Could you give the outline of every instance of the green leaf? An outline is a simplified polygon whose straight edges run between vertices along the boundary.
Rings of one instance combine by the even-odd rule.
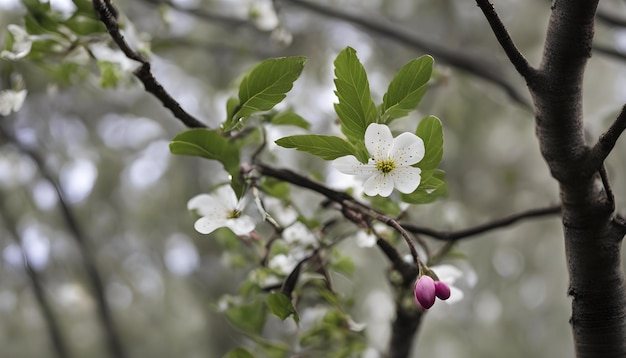
[[[447,195],[447,187],[445,181],[445,172],[436,168],[435,170],[423,171],[422,174],[422,181],[416,191],[410,194],[401,194],[402,201],[413,204],[424,204],[432,202],[438,198]]]
[[[227,122],[233,118],[239,107],[239,99],[235,97],[229,97],[226,104],[227,116],[226,122]]]
[[[62,23],[75,33],[79,35],[89,35],[99,33],[104,33],[106,30],[106,28],[102,22],[95,18],[90,17],[80,14],[76,11],[70,18]],[[92,8],[90,13],[94,13],[93,8]]]
[[[221,133],[215,130],[199,129],[192,129],[179,134],[171,141],[169,146],[170,150],[173,154],[182,155],[197,156],[218,161],[222,163],[225,169],[231,176],[231,186],[239,198],[243,193],[244,186],[239,177],[240,155],[239,147],[228,139],[221,135]]]
[[[400,214],[401,210],[399,203],[395,200],[393,200],[388,197],[377,196],[368,198],[372,207],[390,216],[395,217]]]
[[[232,307],[226,310],[226,316],[233,325],[247,333],[261,334],[266,318],[267,311],[263,302],[261,299],[256,299],[249,303],[238,306]]]
[[[285,200],[289,200],[290,188],[289,184],[285,182],[269,177],[265,177],[262,181],[261,186],[262,191],[271,196],[281,199]]]
[[[293,112],[288,111],[286,112],[281,112],[272,117],[270,123],[276,125],[290,125],[299,127],[305,129],[310,129],[310,123],[304,119],[304,118]]]
[[[246,119],[256,112],[266,111],[271,109],[285,98],[287,92],[291,90],[293,83],[300,75],[303,69],[306,59],[303,57],[283,57],[264,60],[256,66],[245,76],[240,85],[239,92],[239,102],[233,115],[227,119],[223,126],[224,131],[229,131],[234,129]]]
[[[417,166],[424,170],[436,169],[442,159],[443,153],[443,130],[441,121],[436,117],[431,115],[422,119],[419,123],[415,134],[424,140],[425,147],[425,157],[419,162]]]
[[[391,82],[387,91],[383,98],[383,103],[381,109],[383,121],[388,124],[391,120],[405,116],[416,108],[427,90],[427,84],[432,74],[433,58],[429,56],[423,56],[419,58],[412,60],[400,69]]]
[[[368,125],[376,122],[378,115],[375,105],[371,97],[369,85],[366,73],[353,48],[348,47],[339,54],[334,62],[335,68],[335,78],[334,82],[336,87],[335,93],[339,99],[339,103],[335,104],[335,110],[339,118],[342,133],[346,135],[350,142],[362,141],[364,137],[365,131]]]
[[[354,155],[354,149],[351,144],[340,138],[335,136],[313,135],[297,135],[281,138],[275,141],[277,145],[287,148],[296,148],[297,150],[304,151],[322,158],[326,160],[331,160],[348,155]]]
[[[246,349],[241,347],[238,347],[230,351],[225,355],[224,354],[223,358],[254,358],[254,356],[251,352]]]
[[[280,292],[273,292],[268,295],[267,303],[272,313],[278,317],[282,320],[284,320],[292,314],[297,324],[299,321],[299,317],[289,297],[284,294]]]
[[[101,73],[100,85],[104,88],[115,88],[118,84],[122,77],[120,74],[120,70],[118,66],[112,62],[106,61],[98,61],[98,65]]]

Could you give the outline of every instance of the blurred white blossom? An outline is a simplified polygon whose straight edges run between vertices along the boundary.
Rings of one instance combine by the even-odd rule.
[[[463,276],[463,271],[456,267],[448,264],[441,265],[436,265],[429,268],[436,274],[440,281],[445,283],[449,286],[450,290],[450,298],[446,302],[450,304],[460,301],[464,296],[463,292],[459,288],[454,286],[454,284],[457,280]]]
[[[32,48],[33,36],[29,35],[24,28],[14,24],[8,24],[7,29],[11,34],[13,38],[13,42],[10,50],[2,50],[0,53],[0,58],[4,59],[13,60],[17,60],[23,58],[29,54]]]
[[[19,111],[23,104],[25,100],[27,94],[27,90],[18,90],[20,91],[12,90],[4,90],[0,92],[0,115],[5,116],[9,115],[11,112],[15,112]]]

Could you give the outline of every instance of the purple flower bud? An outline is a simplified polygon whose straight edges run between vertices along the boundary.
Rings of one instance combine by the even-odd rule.
[[[424,275],[416,282],[414,290],[415,297],[417,301],[423,309],[428,309],[434,305],[435,299],[435,293],[436,289],[434,280],[430,276]]]
[[[451,293],[450,287],[445,283],[441,281],[436,281],[435,283],[434,281],[435,289],[435,294],[438,298],[442,300],[446,300],[450,297]]]

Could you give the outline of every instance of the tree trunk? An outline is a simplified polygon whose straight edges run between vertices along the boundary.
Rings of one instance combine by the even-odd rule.
[[[553,5],[541,67],[527,79],[535,104],[536,130],[542,153],[554,178],[559,182],[562,210],[566,255],[570,279],[569,295],[573,298],[571,323],[573,331],[577,357],[626,357],[626,300],[624,280],[621,270],[620,247],[625,230],[623,225],[614,219],[614,203],[607,179],[599,177],[603,170],[603,161],[594,160],[589,156],[590,150],[584,139],[582,105],[582,88],[584,69],[591,52],[597,1],[577,0],[556,0]]]

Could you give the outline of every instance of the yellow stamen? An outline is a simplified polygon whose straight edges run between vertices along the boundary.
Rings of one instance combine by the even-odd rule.
[[[387,174],[395,169],[396,165],[394,161],[392,160],[384,160],[382,161],[378,161],[376,164],[377,171],[378,170],[384,174]]]

